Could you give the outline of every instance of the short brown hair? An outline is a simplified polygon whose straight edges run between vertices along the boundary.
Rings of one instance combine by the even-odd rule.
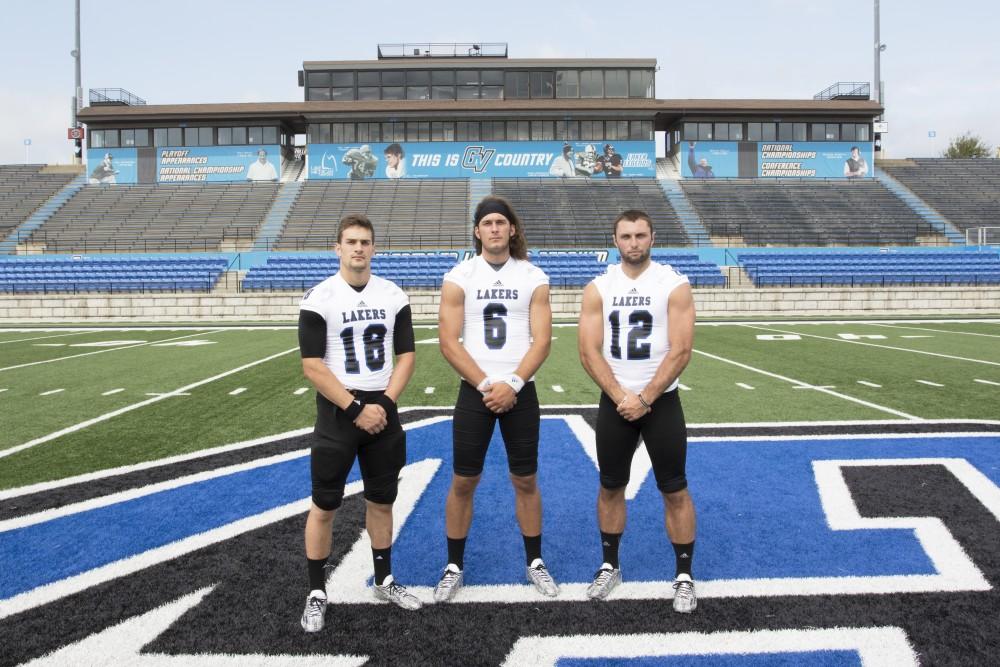
[[[528,256],[526,239],[523,224],[512,205],[506,198],[495,195],[485,196],[478,204],[473,217],[475,228],[485,215],[482,211],[489,204],[498,204],[506,208],[509,213],[504,215],[514,227],[515,231],[509,245],[510,255],[516,259],[527,260]],[[482,243],[473,230],[473,241],[476,255],[482,254]]]
[[[635,209],[630,209],[625,211],[624,211],[615,218],[613,225],[613,236],[616,236],[618,223],[623,220],[634,221],[645,220],[649,226],[651,234],[653,231],[653,222],[649,214],[641,210]]]
[[[373,226],[370,220],[364,214],[356,213],[345,215],[340,221],[337,233],[337,244],[341,243],[343,234],[345,230],[351,227],[361,227],[367,229],[371,234],[373,245],[375,241],[375,234]]]

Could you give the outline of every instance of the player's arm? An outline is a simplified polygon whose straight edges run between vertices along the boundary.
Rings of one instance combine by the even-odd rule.
[[[468,382],[477,387],[486,377],[485,373],[478,365],[465,348],[460,341],[464,319],[465,294],[461,287],[449,281],[443,281],[439,311],[439,341],[440,349],[447,362]]]
[[[598,386],[617,404],[625,397],[626,391],[621,387],[603,354],[603,302],[596,285],[590,282],[584,290],[578,329],[578,348],[581,362],[585,370]]]
[[[393,371],[388,385],[384,393],[393,403],[398,403],[398,400],[412,377],[415,367],[415,338],[412,320],[411,306],[407,305],[397,313],[395,321],[393,335],[393,352],[395,356]]]
[[[327,328],[325,319],[317,313],[309,310],[300,310],[298,332],[304,377],[308,379],[318,392],[351,417],[357,426],[370,433],[377,433],[383,429],[386,422],[384,416],[378,419],[377,411],[373,414],[373,409],[380,406],[361,406],[337,377],[323,362],[326,351]]]
[[[670,294],[667,306],[669,351],[660,364],[653,378],[640,393],[646,402],[650,404],[658,398],[680,375],[690,361],[693,345],[695,318],[695,310],[692,292],[689,284],[685,283],[676,287]]]

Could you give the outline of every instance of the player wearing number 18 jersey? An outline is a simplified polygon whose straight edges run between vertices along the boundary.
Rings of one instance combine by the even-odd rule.
[[[626,518],[625,489],[629,481],[631,463],[640,437],[644,441],[665,506],[665,522],[676,556],[673,608],[687,614],[697,607],[691,571],[695,533],[695,515],[685,476],[687,431],[677,389],[679,377],[691,357],[695,316],[693,298],[687,278],[667,266],[650,261],[654,236],[651,218],[643,211],[631,210],[623,212],[614,222],[614,242],[621,255],[621,264],[612,266],[585,288],[579,326],[579,351],[584,368],[602,390],[597,417],[596,444],[600,477],[598,516],[604,560],[587,592],[591,599],[604,599],[621,580],[618,549]]]
[[[356,457],[360,466],[366,502],[366,525],[372,545],[375,596],[406,609],[419,609],[421,602],[393,580],[391,572],[392,506],[397,494],[397,480],[406,458],[406,439],[395,405],[414,371],[414,335],[408,297],[393,283],[370,274],[370,265],[374,250],[374,232],[371,222],[363,215],[347,215],[339,224],[337,249],[341,270],[307,292],[300,305],[299,338],[304,374],[317,389],[317,416],[311,453],[312,503],[304,533],[310,588],[300,625],[309,633],[322,629],[327,598],[324,569],[331,550],[333,517],[342,500],[346,480]]]
[[[453,477],[446,503],[448,562],[434,593],[435,601],[450,601],[463,583],[465,544],[472,518],[474,492],[481,476],[485,457],[495,426],[498,421],[507,452],[510,477],[515,493],[515,507],[525,546],[527,579],[544,595],[555,596],[559,590],[541,559],[541,498],[536,482],[540,412],[533,376],[548,355],[551,337],[551,315],[547,275],[528,261],[523,225],[507,200],[490,195],[477,204],[474,219],[475,257],[460,264],[444,276],[439,316],[440,347],[444,356],[462,378],[453,418]]]

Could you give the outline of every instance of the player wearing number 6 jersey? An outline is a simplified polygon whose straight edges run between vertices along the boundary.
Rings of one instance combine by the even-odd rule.
[[[526,577],[542,595],[555,596],[560,592],[541,558],[541,498],[536,482],[540,412],[533,376],[550,352],[551,328],[548,276],[528,262],[523,225],[507,200],[492,195],[479,202],[474,215],[474,241],[476,256],[459,264],[444,276],[439,315],[440,346],[444,356],[462,378],[453,418],[453,478],[446,502],[447,564],[433,595],[438,603],[451,600],[464,581],[464,549],[473,514],[473,497],[482,472],[487,450],[497,421],[504,439],[515,497],[515,508],[526,551]]]
[[[665,507],[665,524],[676,555],[673,609],[684,614],[694,611],[697,605],[691,571],[695,534],[695,514],[685,475],[687,431],[677,389],[679,377],[691,357],[696,312],[688,279],[667,266],[650,261],[654,235],[651,218],[643,211],[629,210],[619,215],[614,224],[614,242],[621,255],[621,264],[612,266],[585,288],[579,326],[579,352],[584,368],[602,390],[597,419],[596,442],[600,479],[597,508],[604,560],[586,594],[593,599],[604,599],[621,580],[618,549],[626,518],[625,491],[629,480],[631,464],[640,436],[644,442]]]
[[[340,271],[305,293],[300,307],[299,338],[304,373],[317,390],[317,415],[311,453],[312,503],[306,523],[305,542],[310,588],[300,625],[309,633],[322,630],[327,599],[324,568],[331,551],[334,512],[341,504],[346,480],[356,457],[359,462],[366,502],[366,525],[373,550],[375,597],[410,610],[420,608],[421,602],[393,579],[391,572],[392,506],[396,497],[398,475],[406,460],[406,439],[395,405],[414,371],[414,335],[408,298],[395,284],[371,274],[371,260],[374,253],[374,232],[371,222],[364,215],[348,215],[340,221],[336,251],[340,259]]]

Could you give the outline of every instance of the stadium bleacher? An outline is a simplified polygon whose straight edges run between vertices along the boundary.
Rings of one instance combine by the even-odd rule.
[[[929,224],[880,183],[872,179],[812,179],[806,180],[720,179],[710,180],[688,179],[681,182],[683,190],[711,236],[742,240],[743,245],[803,245],[816,246],[915,245],[923,239],[938,238],[938,234]]]
[[[611,247],[611,221],[625,209],[640,209],[646,211],[653,219],[658,244],[679,247],[691,245],[676,213],[670,205],[655,179],[621,179],[617,181],[582,179],[519,179],[493,179],[493,192],[510,200],[524,221],[528,243],[533,247],[556,248],[585,247]]]
[[[1000,254],[994,251],[952,251],[926,252],[898,250],[893,252],[801,253],[758,251],[742,251],[737,254],[738,262],[757,287],[805,286],[845,286],[924,285],[977,285],[1000,284]]]
[[[0,169],[0,240],[2,240],[28,218],[31,214],[72,180],[75,175],[71,173],[49,173],[44,170],[44,165],[2,165]]]
[[[950,221],[962,232],[970,228],[984,226],[1000,226],[1000,159],[981,159],[916,158],[907,160],[887,162],[882,168]]]
[[[324,254],[278,255],[269,257],[265,265],[250,269],[242,282],[243,290],[306,290],[339,271],[339,260],[333,252]],[[390,280],[405,288],[439,288],[444,274],[458,262],[458,252],[403,252],[378,254],[372,259],[372,270],[374,274]]]
[[[339,220],[349,213],[363,213],[371,219],[375,228],[377,246],[382,249],[463,248],[470,244],[468,180],[415,179],[383,181],[322,181],[304,182],[297,200],[290,213],[275,250],[329,250],[335,242]]]
[[[224,242],[250,244],[276,196],[278,183],[205,183],[118,185],[93,185],[85,187],[30,236],[30,244],[47,252],[160,252],[219,251]]]
[[[226,256],[197,256],[187,257],[111,257],[104,259],[63,257],[27,258],[0,258],[0,293],[51,293],[179,291],[210,291],[230,263]]]

